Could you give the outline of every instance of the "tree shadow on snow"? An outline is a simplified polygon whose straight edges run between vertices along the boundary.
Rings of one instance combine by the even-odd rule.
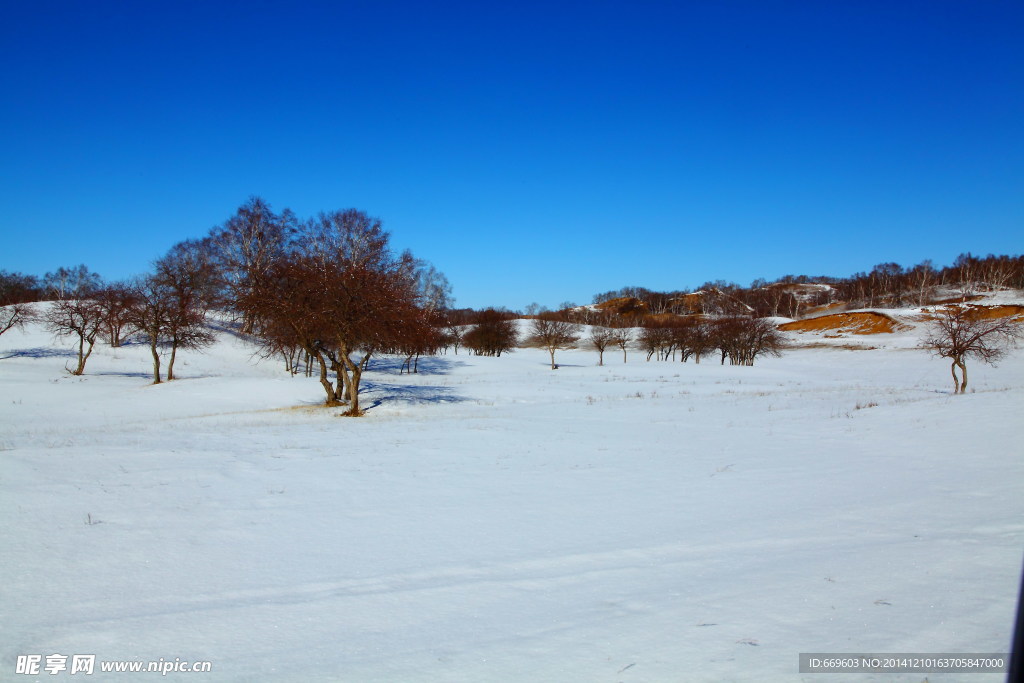
[[[46,358],[77,358],[77,353],[70,350],[62,350],[49,347],[35,347],[37,348],[17,349],[10,351],[8,355],[0,357],[0,361],[12,358],[35,358],[39,359]]]
[[[434,404],[457,403],[468,400],[467,398],[456,394],[452,388],[435,386],[417,386],[371,382],[363,380],[361,393],[372,394],[371,401],[365,409],[370,410],[378,406],[395,402],[401,402],[409,404]]]
[[[412,374],[429,375],[448,375],[453,368],[467,365],[464,361],[434,356],[420,357],[418,364],[418,372]],[[371,358],[368,368],[369,371],[394,374],[404,373],[405,358],[397,356],[379,356]]]

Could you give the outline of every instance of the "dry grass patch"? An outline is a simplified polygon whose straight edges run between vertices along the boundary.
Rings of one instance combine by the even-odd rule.
[[[833,314],[781,324],[778,329],[785,331],[805,332],[834,331],[844,334],[856,334],[861,335],[891,333],[908,328],[889,316],[876,312],[854,312]]]

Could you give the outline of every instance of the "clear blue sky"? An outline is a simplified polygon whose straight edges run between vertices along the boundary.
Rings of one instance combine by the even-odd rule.
[[[447,273],[462,306],[588,303],[594,293],[629,285],[675,290],[718,278],[741,283],[793,273],[848,275],[882,262],[949,264],[959,252],[1018,254],[1024,239],[1024,5],[1018,0],[930,0],[527,2],[85,2],[3,2],[0,23],[0,268],[34,274],[82,262],[111,280],[140,272],[178,240],[203,235],[253,194],[306,217],[322,210],[357,207],[383,219],[397,248],[409,248]]]

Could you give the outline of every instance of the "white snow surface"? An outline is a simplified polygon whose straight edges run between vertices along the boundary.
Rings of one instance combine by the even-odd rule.
[[[180,353],[176,381],[152,386],[147,347],[97,348],[82,378],[65,373],[71,347],[34,327],[0,336],[0,680],[30,680],[14,674],[18,654],[95,654],[98,660],[211,661],[211,673],[167,675],[169,681],[611,681],[922,680],[924,675],[798,675],[800,652],[1008,652],[1024,548],[1024,463],[1019,419],[1024,402],[1024,353],[1016,351],[996,368],[970,363],[970,394],[952,396],[948,364],[912,348],[915,332],[870,337],[873,349],[799,348],[748,367],[643,360],[643,353],[608,351],[600,368],[595,351],[559,351],[554,372],[544,350],[523,349],[496,359],[454,353],[421,360],[419,375],[398,375],[399,359],[377,358],[365,381],[367,417],[352,420],[324,407],[317,380],[285,375],[281,361],[256,361],[246,343],[225,333],[207,353]],[[930,673],[929,682],[963,679]],[[66,673],[38,680],[76,680]]]

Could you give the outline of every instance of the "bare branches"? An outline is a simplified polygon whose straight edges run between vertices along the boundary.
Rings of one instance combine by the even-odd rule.
[[[1018,317],[984,318],[979,311],[968,307],[959,306],[946,308],[938,318],[929,324],[927,335],[922,340],[919,346],[938,356],[951,359],[951,372],[954,384],[954,394],[965,392],[967,384],[966,358],[974,358],[992,366],[1024,336],[1024,322]],[[957,369],[961,372],[958,378]]]
[[[581,327],[577,324],[542,314],[541,316],[531,321],[531,333],[524,342],[527,346],[536,346],[548,350],[551,358],[551,370],[557,369],[555,362],[555,352],[560,349],[574,348],[579,336]]]
[[[463,335],[463,345],[473,350],[476,355],[493,356],[499,357],[504,352],[509,352],[518,346],[518,332],[514,316],[494,309],[488,309],[479,313],[475,318],[473,326]]]
[[[35,317],[35,313],[31,304],[25,303],[17,303],[0,307],[0,336],[13,328],[21,328]]]
[[[51,304],[42,317],[47,327],[55,335],[61,337],[74,337],[78,338],[77,365],[75,370],[67,369],[72,375],[80,375],[84,373],[86,362],[92,351],[103,322],[102,311],[96,300],[89,298],[59,300]]]

